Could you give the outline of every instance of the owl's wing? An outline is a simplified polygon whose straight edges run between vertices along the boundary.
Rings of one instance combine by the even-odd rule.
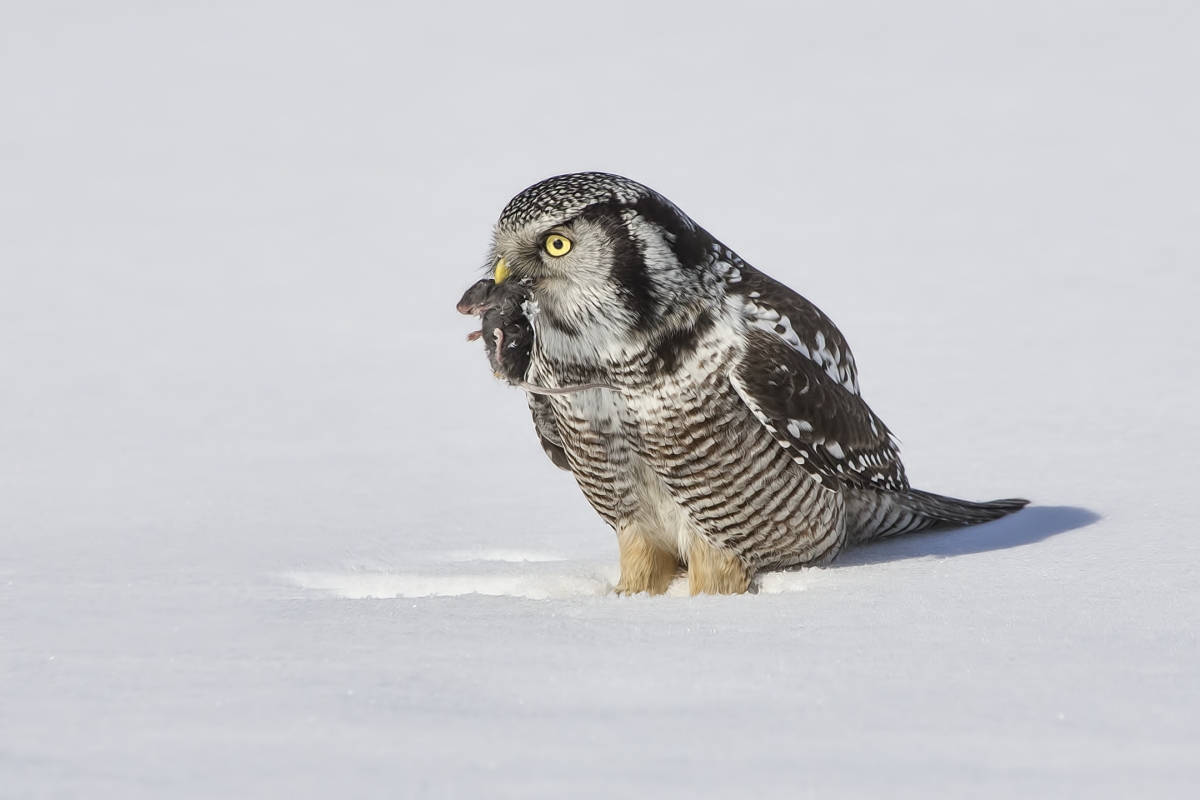
[[[832,488],[847,486],[904,492],[909,488],[895,441],[889,430],[858,395],[852,393],[811,359],[801,355],[779,336],[753,327],[747,332],[745,353],[731,374],[731,382],[743,401],[793,459],[820,482]]]
[[[751,324],[778,337],[797,353],[810,360],[853,395],[859,395],[857,370],[853,355],[844,337],[831,320],[812,303],[788,287],[743,261],[731,251],[725,250],[718,253],[718,271],[723,277],[727,293],[742,299],[744,313]]]
[[[531,393],[527,393],[529,407],[532,415],[536,431],[543,449],[555,465],[564,470],[571,471],[549,400],[544,396]]]

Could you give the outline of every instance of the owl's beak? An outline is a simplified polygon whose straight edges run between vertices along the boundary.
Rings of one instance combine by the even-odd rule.
[[[498,285],[502,283],[510,276],[510,272],[507,266],[505,259],[501,256],[496,265],[494,271],[494,282]]]

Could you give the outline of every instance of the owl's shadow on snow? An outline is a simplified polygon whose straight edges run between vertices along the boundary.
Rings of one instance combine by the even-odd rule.
[[[1000,520],[973,527],[948,528],[910,534],[867,544],[844,552],[831,566],[863,565],[930,556],[948,557],[1009,549],[1042,541],[1056,535],[1088,526],[1100,520],[1101,515],[1088,509],[1069,506],[1033,506]]]

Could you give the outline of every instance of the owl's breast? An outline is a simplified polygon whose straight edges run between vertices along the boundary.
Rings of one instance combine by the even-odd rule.
[[[691,524],[713,543],[730,550],[756,569],[785,567],[818,562],[831,557],[841,545],[843,500],[838,493],[820,485],[779,445],[737,393],[729,377],[744,355],[744,341],[736,329],[716,327],[681,360],[676,370],[653,373],[642,391],[625,396],[630,416],[636,423],[637,455],[652,469]]]
[[[533,369],[543,386],[561,386],[596,381],[609,384],[613,389],[593,389],[550,398],[573,472],[592,505],[615,527],[624,518],[677,516],[645,508],[648,497],[673,503],[687,527],[733,553],[757,570],[821,562],[839,550],[844,529],[842,496],[816,482],[771,435],[737,393],[729,377],[745,354],[745,335],[734,323],[717,320],[696,336],[677,338],[666,356],[661,346],[648,346],[619,360],[595,361],[586,366],[557,363],[535,347]]]

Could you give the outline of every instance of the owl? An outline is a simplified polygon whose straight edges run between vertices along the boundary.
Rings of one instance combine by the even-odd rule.
[[[632,180],[601,172],[553,176],[521,192],[506,205],[495,227],[491,275],[466,291],[458,311],[479,316],[495,374],[526,390],[537,436],[555,465],[572,473],[588,502],[616,532],[621,572],[616,592],[662,594],[679,572],[686,572],[690,593],[730,594],[751,591],[760,572],[828,563],[846,546],[941,525],[967,525],[996,519],[1026,506],[1021,498],[975,503],[911,488],[893,434],[861,397],[854,358],[840,330],[814,304],[747,263],[660,194]]]

